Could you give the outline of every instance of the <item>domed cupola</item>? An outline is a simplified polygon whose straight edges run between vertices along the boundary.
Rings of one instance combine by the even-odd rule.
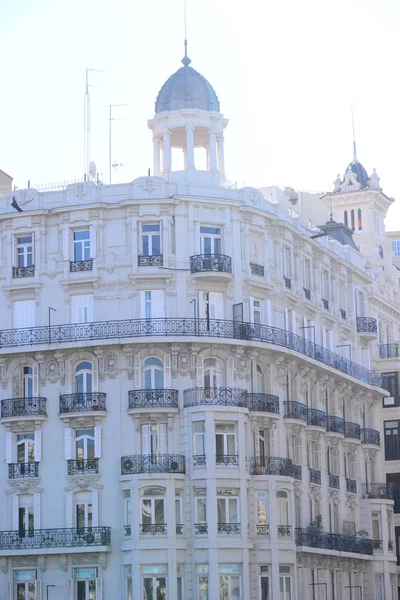
[[[370,188],[379,189],[379,178],[376,173],[375,169],[370,177],[363,165],[358,160],[354,142],[354,146],[353,161],[348,165],[344,174],[343,181],[338,174],[336,181],[334,181],[334,192],[349,192],[362,190]]]
[[[220,112],[220,103],[212,86],[202,75],[190,66],[191,61],[187,55],[187,43],[185,39],[185,54],[182,60],[183,66],[166,81],[159,92],[156,100],[154,118],[148,121],[148,126],[153,132],[153,147],[154,175],[163,177],[168,181],[179,183],[195,183],[201,185],[224,185],[225,179],[224,150],[224,138],[223,131],[228,122]],[[176,152],[176,148],[182,152],[183,161]],[[200,169],[201,154],[203,154],[202,166]],[[183,162],[183,166],[178,167],[177,162]]]

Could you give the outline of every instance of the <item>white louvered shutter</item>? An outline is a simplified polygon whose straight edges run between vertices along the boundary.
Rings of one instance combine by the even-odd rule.
[[[35,322],[36,306],[34,300],[24,300],[20,301],[15,301],[13,305],[13,324],[14,328],[26,328],[35,327]]]
[[[140,292],[140,317],[141,319],[145,319],[146,317],[146,292],[142,290]]]
[[[96,258],[97,254],[97,229],[95,225],[91,225],[90,228],[90,257],[92,258]]]
[[[35,444],[34,449],[34,456],[35,462],[40,462],[41,460],[41,438],[42,438],[41,434],[41,430],[39,429],[40,430],[35,430],[34,435],[34,440]]]
[[[41,591],[42,587],[41,585],[41,581],[37,580],[35,582],[35,600],[42,600],[42,595]]]
[[[197,353],[196,360],[196,377],[197,387],[204,387],[204,360],[202,355],[198,354]]]
[[[98,392],[99,379],[98,375],[99,369],[99,362],[97,358],[95,358],[92,362],[92,391],[94,392]]]
[[[171,358],[170,354],[165,354],[164,357],[164,385],[166,389],[171,389],[172,384],[171,375]]]
[[[96,600],[103,600],[102,585],[102,578],[96,578]]]
[[[165,295],[164,290],[152,290],[151,293],[151,319],[161,318],[165,318]]]
[[[227,386],[229,387],[233,387],[234,385],[234,358],[230,356],[227,361]]]
[[[199,319],[205,319],[206,317],[206,311],[204,297],[204,291],[199,291],[198,294],[198,302],[197,315]]]
[[[12,499],[12,528],[14,531],[18,530],[19,526],[19,498],[17,494],[13,494]]]
[[[94,431],[94,452],[95,458],[101,458],[102,448],[101,428],[100,424],[99,426],[95,426]]]
[[[167,451],[167,426],[165,423],[161,423],[158,425],[159,443],[159,450],[160,454],[165,454]]]
[[[219,292],[209,292],[209,303],[210,319],[215,320],[223,320],[224,316],[224,311],[223,306],[224,300],[223,293]]]
[[[149,425],[144,423],[141,427],[142,447],[142,454],[146,455],[150,454],[150,444]]]
[[[72,458],[72,429],[70,428],[64,428],[64,455],[66,460],[71,460]]]
[[[98,527],[99,521],[99,491],[97,490],[93,490],[92,493],[92,517],[93,527]]]
[[[64,227],[62,233],[62,246],[63,260],[69,260],[70,258],[69,249],[70,243],[69,245],[70,236],[70,232],[68,227]]]
[[[135,355],[133,358],[134,364],[134,383],[135,389],[141,389],[142,385],[141,384],[141,361],[139,356]]]
[[[66,492],[65,497],[65,516],[66,528],[69,528],[73,527],[73,496],[72,492]]]
[[[272,324],[272,303],[270,299],[266,299],[265,303],[266,307],[266,325],[271,326]]]
[[[34,496],[34,529],[41,529],[41,494],[39,493],[35,493]]]
[[[8,463],[12,463],[13,461],[13,454],[14,434],[11,432],[6,432],[5,435],[5,454],[6,462]]]

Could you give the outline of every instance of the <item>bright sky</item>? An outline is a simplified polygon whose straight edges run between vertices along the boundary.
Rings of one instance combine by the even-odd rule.
[[[400,137],[400,88],[398,70],[399,49],[400,1],[390,0],[187,0],[189,53],[193,67],[202,73],[216,89],[223,114],[230,119],[225,138],[227,177],[241,186],[289,185],[296,189],[329,190],[337,173],[343,173],[352,156],[351,104],[354,108],[358,157],[369,173],[376,167],[385,193],[399,200],[390,210],[389,229],[400,229],[400,186],[398,141]],[[83,103],[86,67],[101,69],[106,73],[92,73],[90,90],[92,111],[91,159],[95,161],[104,181],[108,182],[108,104],[128,104],[126,108],[114,109],[113,116],[125,119],[113,122],[113,161],[127,164],[113,173],[113,182],[128,181],[145,174],[152,165],[152,137],[146,121],[153,116],[155,99],[163,82],[180,67],[183,54],[183,0],[0,0],[0,54],[1,58],[0,129],[0,168],[10,174],[19,188],[26,187],[29,178],[32,184],[79,178],[83,173]]]

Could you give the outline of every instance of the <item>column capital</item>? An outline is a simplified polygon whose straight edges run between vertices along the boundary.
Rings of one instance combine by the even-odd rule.
[[[190,123],[186,124],[186,128],[185,126],[186,131],[194,131],[195,127],[196,126],[192,123]]]

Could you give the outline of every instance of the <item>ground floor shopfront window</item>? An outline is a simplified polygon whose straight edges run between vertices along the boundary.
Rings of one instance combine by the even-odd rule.
[[[218,568],[219,576],[219,600],[241,600],[241,569],[239,564],[219,564]]]

